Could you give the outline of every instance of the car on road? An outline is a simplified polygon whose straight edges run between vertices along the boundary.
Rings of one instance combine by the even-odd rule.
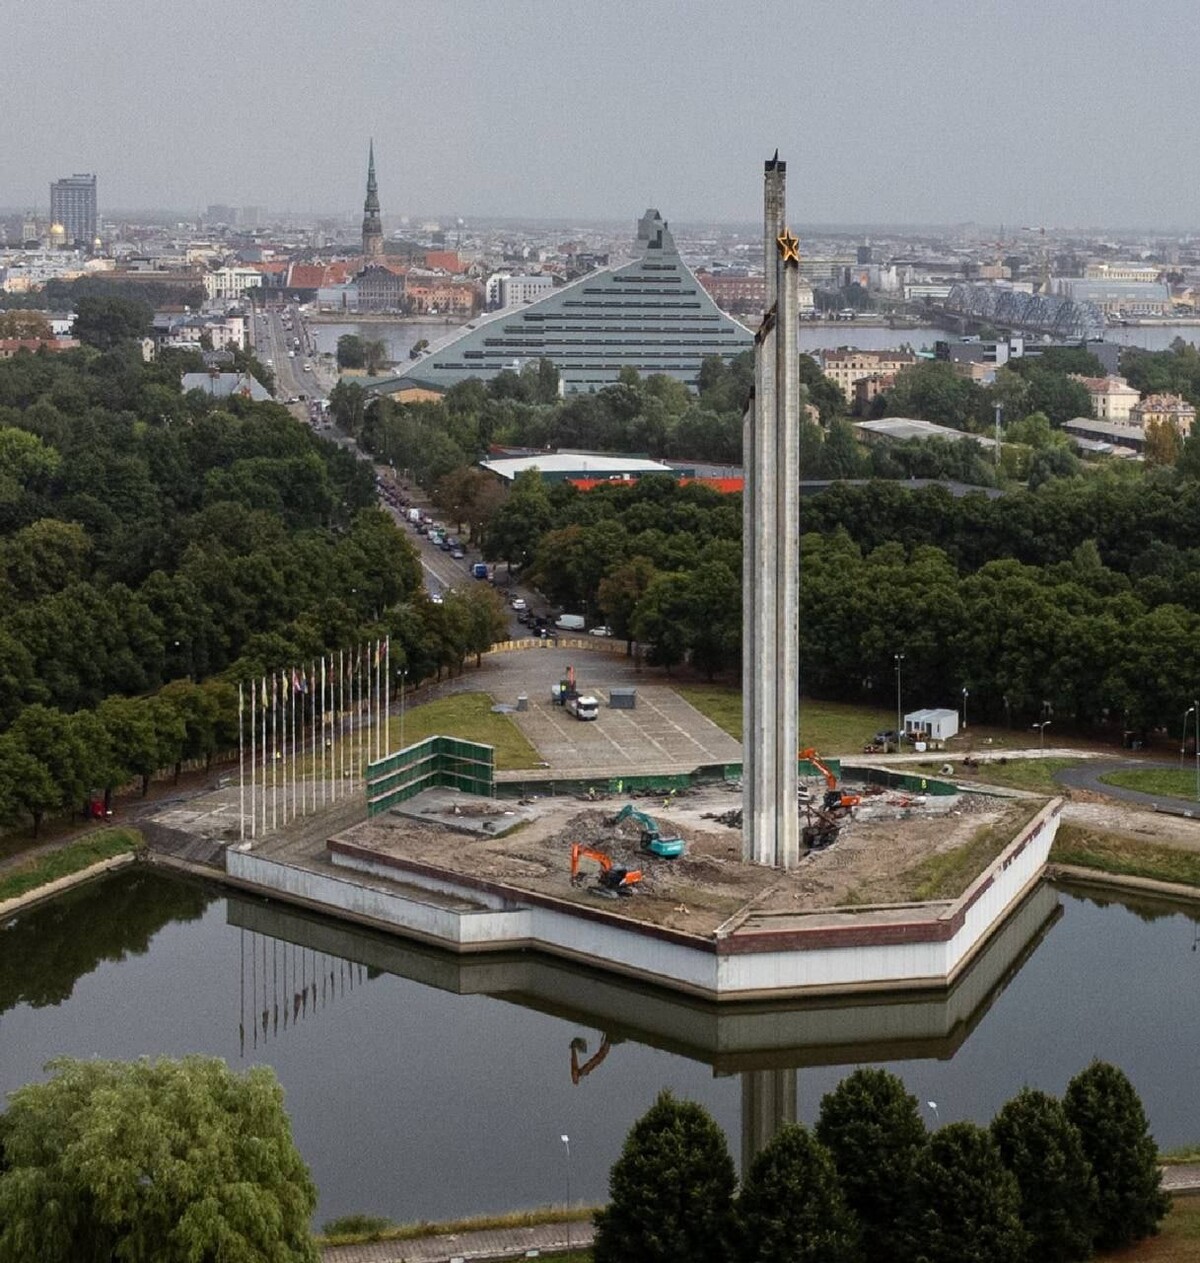
[[[460,560],[464,559],[466,554],[460,546],[456,546],[451,549],[451,558],[455,560]]]
[[[593,636],[604,637],[609,637],[613,634],[611,628],[607,626],[600,626],[589,629],[589,634]]]
[[[521,612],[527,610],[527,603],[522,597],[513,597],[510,603],[513,610],[517,612]]]
[[[442,592],[435,592],[430,594],[430,599],[433,604],[439,605],[444,603],[444,598]]]

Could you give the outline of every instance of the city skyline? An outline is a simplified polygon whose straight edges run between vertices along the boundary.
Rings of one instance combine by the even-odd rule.
[[[690,222],[753,223],[754,156],[777,146],[795,155],[794,221],[809,224],[987,224],[1185,228],[1200,224],[1190,193],[1200,173],[1200,141],[1177,127],[1178,105],[1162,84],[1188,81],[1190,37],[1200,29],[1200,16],[1181,0],[1162,0],[1148,13],[1106,0],[1084,10],[1059,2],[992,7],[927,0],[892,6],[764,1],[735,9],[705,1],[648,10],[623,0],[603,6],[471,0],[420,11],[372,0],[345,12],[308,0],[265,0],[235,21],[218,14],[209,20],[206,57],[197,57],[193,20],[179,11],[114,0],[102,25],[47,31],[34,5],[18,11],[6,26],[11,68],[1,92],[11,138],[0,158],[0,203],[19,209],[42,207],[49,181],[72,171],[97,171],[103,187],[102,214],[117,208],[197,208],[219,201],[313,214],[353,215],[360,204],[367,136],[374,135],[384,216],[625,220],[649,206]],[[46,113],[45,83],[70,81],[76,89]],[[794,63],[794,75],[766,80],[758,72],[769,48],[773,65]]]

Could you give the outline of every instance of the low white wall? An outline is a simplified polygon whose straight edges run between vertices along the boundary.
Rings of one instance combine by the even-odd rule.
[[[948,981],[1037,881],[1047,859],[1059,822],[1057,804],[1041,813],[1013,842],[986,873],[942,915],[943,922],[962,914],[963,924],[948,940],[785,949],[725,954],[632,931],[619,924],[594,920],[540,905],[524,908],[506,907],[502,896],[463,890],[450,880],[404,873],[403,882],[491,905],[481,912],[451,910],[385,889],[285,865],[234,849],[225,852],[229,875],[316,904],[370,918],[456,946],[484,948],[531,941],[546,948],[674,985],[728,997],[804,989],[849,990],[864,986]],[[366,859],[338,856],[337,864],[396,881],[398,870]]]
[[[313,872],[229,848],[226,852],[226,872],[232,877],[318,905],[396,926],[456,945],[487,945],[525,940],[530,936],[527,910],[461,912],[398,896],[395,892],[369,886],[361,882]]]

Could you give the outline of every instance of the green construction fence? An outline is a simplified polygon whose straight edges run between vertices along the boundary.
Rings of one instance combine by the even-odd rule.
[[[445,736],[433,736],[370,764],[365,772],[368,816],[379,814],[429,788],[453,788],[475,795],[492,796],[495,788],[495,755],[493,746]]]

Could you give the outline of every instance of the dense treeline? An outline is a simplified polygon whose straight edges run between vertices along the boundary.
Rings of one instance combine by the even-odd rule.
[[[970,689],[973,712],[993,720],[1020,721],[1052,714],[1083,724],[1110,722],[1147,727],[1175,722],[1182,711],[1180,699],[1200,673],[1200,555],[1194,543],[1200,518],[1200,485],[1178,472],[1115,470],[1093,478],[1052,480],[1035,492],[955,497],[939,486],[917,491],[889,482],[837,486],[801,502],[801,658],[804,688],[818,696],[849,699],[894,697],[894,653],[904,652],[905,695],[926,704],[954,704],[963,686]],[[645,643],[652,660],[669,667],[686,660],[709,674],[737,667],[741,638],[741,499],[657,478],[580,493],[568,485],[548,487],[532,474],[521,477],[486,526],[486,554],[525,571],[554,604],[609,622],[617,635]]]
[[[988,1128],[958,1121],[927,1133],[915,1098],[887,1070],[857,1069],[822,1099],[816,1126],[784,1125],[742,1173],[740,1189],[722,1131],[702,1107],[664,1093],[633,1127],[610,1174],[610,1204],[596,1213],[595,1263],[730,1263],[1058,1263],[1083,1263],[1098,1249],[1122,1247],[1154,1234],[1169,1208],[1142,1104],[1125,1074],[1107,1063],[1095,1062],[1072,1079],[1062,1100],[1027,1087],[1005,1105]]]
[[[27,355],[0,363],[0,820],[76,807],[93,789],[107,791],[188,759],[209,758],[236,743],[236,691],[230,681],[302,661],[373,636],[391,635],[393,664],[413,681],[455,666],[490,644],[502,618],[492,594],[471,592],[437,607],[426,601],[413,548],[393,521],[377,507],[371,466],[316,436],[277,405],[180,392],[179,375],[195,358],[167,353],[154,364],[144,364],[137,346],[119,338],[113,350]],[[99,316],[101,325],[119,333],[131,315],[127,310]]]

